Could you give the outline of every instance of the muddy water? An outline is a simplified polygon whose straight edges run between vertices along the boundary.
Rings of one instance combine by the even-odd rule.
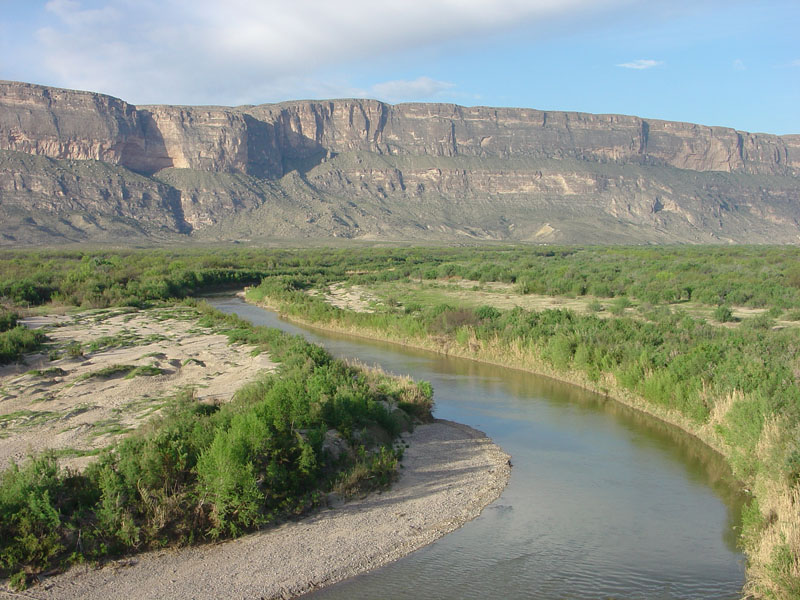
[[[459,421],[484,431],[512,455],[513,469],[508,489],[475,520],[437,542],[389,566],[307,596],[316,599],[428,598],[433,599],[487,598],[582,599],[731,599],[739,597],[744,578],[743,558],[734,544],[743,499],[721,458],[684,433],[609,400],[568,385],[526,373],[355,338],[301,329],[278,319],[276,315],[235,298],[215,298],[212,303],[222,311],[236,313],[254,323],[298,333],[328,348],[333,354],[383,366],[386,370],[433,382],[437,417]]]

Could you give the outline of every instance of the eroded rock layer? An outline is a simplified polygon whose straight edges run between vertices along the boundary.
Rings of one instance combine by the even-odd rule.
[[[430,104],[389,105],[373,100],[304,101],[241,107],[134,106],[110,96],[0,81],[0,245],[112,239],[120,234],[152,240],[172,236],[219,240],[297,240],[336,237],[371,239],[498,239],[572,242],[717,241],[756,242],[798,242],[800,231],[800,136],[778,136],[627,116]]]

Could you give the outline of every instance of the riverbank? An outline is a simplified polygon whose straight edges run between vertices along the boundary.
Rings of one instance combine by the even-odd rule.
[[[71,600],[126,600],[131,597],[152,598],[290,598],[387,564],[432,542],[478,516],[483,508],[499,497],[510,476],[510,458],[485,435],[469,427],[445,421],[417,426],[413,433],[404,436],[406,447],[399,480],[387,491],[322,511],[305,519],[218,544],[147,553],[115,562],[100,569],[82,566],[47,579],[23,594],[3,593],[4,597]]]
[[[753,498],[739,525],[739,543],[747,555],[747,581],[744,592],[749,597],[768,597],[787,600],[797,598],[800,567],[796,559],[800,541],[800,522],[796,509],[800,501],[797,491],[786,484],[786,479],[774,474],[774,470],[764,469],[751,474],[756,460],[769,465],[771,453],[777,452],[785,436],[777,422],[770,423],[755,450],[749,454],[722,437],[725,428],[730,426],[730,415],[742,396],[739,391],[717,398],[709,398],[710,411],[706,419],[698,422],[679,412],[646,400],[622,388],[610,372],[601,372],[592,381],[584,373],[573,370],[557,370],[537,353],[542,349],[528,343],[490,338],[477,339],[474,334],[465,340],[446,335],[406,335],[403,325],[379,330],[358,323],[360,314],[346,314],[340,319],[328,312],[317,311],[326,318],[315,321],[305,318],[302,307],[295,313],[290,305],[270,305],[271,299],[266,296],[261,302],[249,301],[280,313],[289,320],[313,328],[396,344],[542,375],[598,393],[682,430],[721,455],[743,483],[742,488]]]
[[[730,459],[730,452],[716,431],[713,421],[699,428],[689,419],[677,411],[652,404],[615,385],[611,377],[605,376],[598,382],[593,382],[581,372],[556,370],[527,350],[520,348],[511,353],[506,349],[471,341],[468,348],[461,347],[456,341],[445,336],[429,336],[422,339],[396,335],[392,331],[378,332],[368,328],[331,322],[321,323],[287,313],[278,306],[266,301],[255,301],[248,299],[244,291],[239,291],[236,296],[249,303],[277,313],[283,318],[298,325],[322,331],[348,335],[364,339],[391,343],[401,346],[518,370],[570,384],[614,400],[677,428],[699,440],[726,459]]]

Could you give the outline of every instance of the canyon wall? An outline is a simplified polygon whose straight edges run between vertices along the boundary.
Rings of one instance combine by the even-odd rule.
[[[15,82],[0,82],[0,150],[8,154],[0,163],[0,214],[30,212],[34,221],[49,211],[54,218],[77,212],[146,221],[150,227],[183,235],[208,230],[222,240],[238,237],[325,236],[425,239],[453,235],[479,238],[572,241],[588,228],[592,213],[607,223],[608,241],[798,241],[800,230],[800,137],[749,133],[726,128],[614,115],[415,103],[392,105],[373,100],[302,101],[239,107],[135,106],[109,96]],[[236,216],[272,210],[277,222],[261,213],[259,230]],[[79,171],[81,161],[98,161],[109,168]],[[56,162],[21,163],[16,154],[30,155]],[[9,240],[25,243],[23,228]],[[36,240],[48,238],[41,226]]]
[[[140,172],[155,172],[165,167],[282,176],[285,161],[356,150],[388,155],[564,158],[667,165],[692,170],[795,175],[800,167],[800,137],[747,133],[732,129],[617,115],[604,115],[509,108],[465,107],[446,104],[411,104],[389,105],[373,100],[305,101],[247,107],[135,106],[103,94],[65,90],[14,82],[0,82],[0,148],[60,159],[91,159],[118,164]]]

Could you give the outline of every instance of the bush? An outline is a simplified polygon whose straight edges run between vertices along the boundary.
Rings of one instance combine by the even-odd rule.
[[[609,309],[611,313],[618,316],[624,314],[625,310],[631,306],[631,302],[628,298],[624,296],[620,296],[614,300],[611,304]]]
[[[715,320],[721,323],[731,322],[735,321],[732,311],[729,306],[721,305],[714,310],[713,315]]]
[[[475,316],[479,319],[483,321],[492,321],[500,317],[501,313],[498,309],[492,306],[482,305],[475,309]]]
[[[769,330],[775,325],[774,320],[767,311],[744,320],[742,323],[744,327],[755,330]]]
[[[8,312],[0,310],[0,333],[7,331],[17,326],[17,322],[18,316],[16,313]]]
[[[44,333],[38,330],[32,330],[17,324],[16,326],[0,333],[0,364],[6,364],[19,360],[23,354],[33,352],[40,349],[47,339]]]
[[[604,309],[603,305],[598,300],[594,300],[588,304],[587,308],[590,312],[594,312],[594,313],[603,311]]]

